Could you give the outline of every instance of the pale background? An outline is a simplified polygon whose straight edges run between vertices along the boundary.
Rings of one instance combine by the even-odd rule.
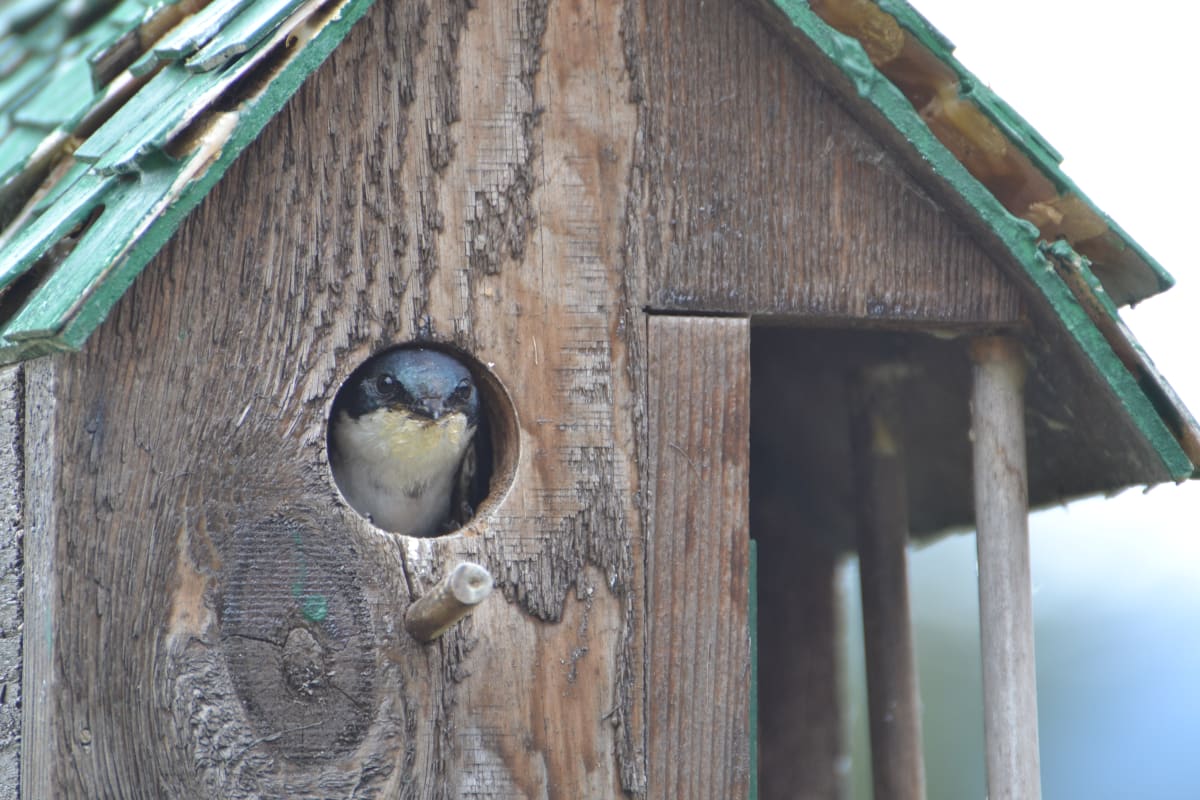
[[[1200,414],[1200,373],[1195,359],[1196,320],[1200,315],[1200,263],[1192,238],[1200,234],[1200,181],[1197,37],[1200,9],[1177,0],[1075,2],[1071,0],[911,0],[933,25],[958,45],[957,58],[1012,106],[1064,155],[1064,171],[1177,279],[1176,287],[1122,315],[1192,412]],[[1199,482],[1088,500],[1034,515],[1031,522],[1039,684],[1043,794],[1048,798],[1195,800],[1200,797],[1200,771],[1193,766],[1200,751],[1200,486]],[[931,800],[984,798],[974,539],[961,534],[912,552],[911,570]],[[869,773],[865,773],[865,695],[861,685],[861,646],[852,632],[849,657],[855,746],[852,797],[870,798]],[[857,581],[852,568],[846,574],[847,613],[853,628],[857,612]]]

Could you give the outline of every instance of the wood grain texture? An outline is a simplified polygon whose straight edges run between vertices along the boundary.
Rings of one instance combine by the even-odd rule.
[[[695,774],[674,767],[685,722],[646,686],[651,664],[670,678],[673,662],[645,651],[648,619],[661,637],[695,636],[698,605],[678,623],[645,607],[646,560],[671,561],[644,533],[663,496],[649,472],[671,456],[649,426],[671,422],[679,394],[649,394],[646,307],[785,314],[817,321],[970,325],[1023,318],[1014,290],[884,150],[811,81],[790,50],[734,1],[628,0],[618,5],[525,0],[379,3],[241,158],[143,275],[80,356],[56,356],[31,368],[25,398],[27,617],[23,783],[31,797],[646,797],[649,767],[671,785],[741,788],[746,772],[735,673],[717,680],[706,661],[683,665],[730,698],[713,722],[686,740]],[[511,395],[517,418],[498,425],[508,478],[464,535],[421,543],[379,534],[345,506],[329,478],[324,423],[337,385],[377,347],[414,338],[450,343],[478,356]],[[844,438],[816,468],[835,480],[788,494],[815,500],[795,552],[803,574],[779,596],[812,612],[769,621],[814,655],[779,651],[778,661],[813,687],[798,712],[814,786],[832,785],[838,752],[834,671],[833,540],[853,529],[841,482],[849,470]],[[402,629],[406,608],[461,558],[481,562],[497,579],[498,592],[433,646],[418,646]],[[964,476],[970,448],[962,435],[913,484],[926,531],[969,518],[969,492],[944,489]],[[716,638],[729,665],[739,658],[741,550],[709,551],[722,571],[699,573],[720,585]],[[1088,408],[1063,428],[1056,383],[1045,389],[1031,438],[1071,446],[1111,407]],[[945,356],[951,345],[919,343],[913,349],[938,366],[913,408],[962,396],[967,366]],[[931,439],[965,432],[965,407],[940,417],[924,414],[911,435]],[[820,341],[805,345],[817,389],[842,378],[830,363],[860,343],[828,355]],[[806,392],[809,419],[842,420],[841,394]],[[1058,460],[1056,492],[1099,488]],[[1099,464],[1126,464],[1125,439],[1113,437]],[[717,332],[744,321],[652,322]],[[725,359],[737,361],[714,332],[697,336]],[[731,482],[739,470],[732,441],[724,454]],[[675,343],[678,372],[694,354]]]
[[[1018,292],[944,210],[906,174],[903,167],[804,70],[793,48],[735,0],[720,0],[699,6],[686,0],[647,0],[641,65],[646,102],[640,131],[646,147],[642,167],[648,179],[646,214],[658,224],[646,228],[644,247],[653,285],[649,303],[658,308],[795,314],[817,319],[951,323],[1008,322],[1022,317]]]
[[[749,486],[749,325],[746,319],[653,316],[649,326],[650,430],[654,510],[648,540],[648,796],[658,798],[738,798],[747,796],[749,762],[748,518]]]
[[[36,643],[25,662],[36,670],[26,769],[38,797],[255,797],[554,798],[638,796],[644,788],[640,482],[635,456],[644,397],[640,310],[625,231],[636,109],[627,102],[620,9],[515,0],[492,4],[379,2],[217,185],[80,354],[46,360],[26,404],[37,482],[27,515],[36,529]],[[513,477],[462,535],[420,542],[378,533],[345,506],[330,480],[324,422],[339,382],[376,347],[415,337],[453,343],[493,366],[517,410],[504,443]],[[496,577],[498,591],[437,643],[420,646],[402,628],[407,605],[463,558],[481,563]]]
[[[57,409],[55,366],[49,359],[25,365],[24,423],[23,429],[25,470],[23,511],[25,534],[24,631],[39,631],[41,635],[24,637],[23,646],[22,699],[23,707],[20,784],[25,797],[53,797],[53,760],[43,756],[59,750],[70,740],[69,735],[58,727],[59,717],[54,706],[54,692],[57,687],[54,636],[59,601],[58,587],[63,577],[57,567],[56,548],[58,519],[56,463],[60,457],[54,421]]]
[[[24,474],[22,409],[24,390],[23,370],[19,367],[0,369],[0,800],[14,800],[18,797],[22,718],[22,652],[23,604]]]

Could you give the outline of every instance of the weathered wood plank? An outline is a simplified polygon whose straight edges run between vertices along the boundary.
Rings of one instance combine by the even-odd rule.
[[[18,797],[22,720],[22,688],[23,570],[24,499],[23,414],[24,382],[22,368],[15,367],[0,370],[0,800],[14,800]]]
[[[22,739],[20,785],[26,797],[53,797],[54,753],[59,752],[65,736],[60,727],[61,717],[55,700],[58,684],[54,650],[58,603],[57,585],[61,579],[54,567],[57,524],[59,520],[56,495],[58,472],[57,440],[53,423],[56,406],[55,364],[49,360],[41,360],[25,366],[23,452],[25,463],[24,497],[25,631],[38,631],[39,635],[24,637],[22,663]]]
[[[653,468],[654,503],[647,552],[648,587],[649,763],[649,797],[745,798],[748,785],[749,644],[748,639],[749,324],[746,319],[655,316],[649,322],[650,452]]]
[[[818,319],[958,323],[1011,321],[1022,317],[1018,292],[948,214],[905,173],[904,168],[805,71],[790,47],[736,0],[719,0],[698,5],[687,0],[646,0],[645,45],[639,56],[646,100],[642,126],[648,184],[647,213],[658,224],[646,226],[644,245],[652,283],[651,305],[659,308],[795,314]]]
[[[627,102],[620,10],[514,0],[506,3],[378,4],[214,188],[79,355],[52,358],[26,405],[41,444],[29,451],[37,467],[39,632],[37,748],[27,761],[40,797],[611,797],[644,789],[640,484],[636,459],[644,397],[638,263],[624,246],[636,109]],[[324,420],[339,382],[376,347],[418,336],[455,344],[490,365],[512,398],[516,420],[495,419],[503,478],[510,478],[463,535],[419,542],[378,533],[344,505],[328,474]],[[403,630],[410,602],[463,559],[483,563],[496,578],[498,591],[434,645],[420,645]]]

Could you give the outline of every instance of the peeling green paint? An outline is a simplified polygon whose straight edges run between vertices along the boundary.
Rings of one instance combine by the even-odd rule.
[[[1068,286],[1076,286],[1074,293],[1076,298],[1157,411],[1193,464],[1200,464],[1200,427],[1187,409],[1162,378],[1149,355],[1129,332],[1120,316],[1119,311],[1092,270],[1088,258],[1076,252],[1065,240],[1042,246],[1043,254],[1054,264]]]
[[[168,34],[144,59],[146,69],[150,69],[152,62],[164,62],[181,60],[193,54],[219,33],[246,5],[245,0],[214,0],[201,10],[183,22]],[[141,67],[135,65],[134,74],[139,74]]]
[[[44,213],[17,233],[3,250],[3,258],[0,262],[0,289],[4,289],[30,269],[43,254],[84,221],[97,205],[103,202],[105,196],[115,183],[114,179],[90,175],[82,175],[63,191],[60,201],[47,208]]]
[[[322,595],[306,595],[303,600],[302,604],[304,617],[311,622],[321,622],[327,617],[328,611],[328,601],[326,597]]]
[[[0,289],[11,284],[62,238],[94,214],[100,214],[83,235],[84,240],[46,280],[0,334],[0,364],[81,346],[140,272],[239,155],[364,14],[374,0],[347,0],[287,63],[282,65],[261,93],[241,104],[228,138],[190,178],[184,171],[196,168],[187,158],[174,160],[163,149],[190,117],[179,110],[195,111],[195,104],[218,98],[254,58],[254,53],[206,73],[190,72],[180,64],[169,64],[138,93],[138,101],[128,112],[118,113],[77,149],[76,162],[63,180],[70,186],[52,191],[53,203],[39,202],[40,215],[0,248]],[[256,17],[261,24],[278,28],[280,4],[293,0],[264,0],[265,11]],[[231,42],[257,40],[256,47],[270,46],[271,38],[241,29]]]
[[[292,539],[295,549],[295,554],[300,560],[299,566],[300,576],[292,583],[291,590],[292,596],[300,606],[302,615],[311,622],[322,622],[328,614],[328,599],[325,595],[308,592],[309,572],[307,556],[303,548],[303,539],[299,530],[293,530]]]
[[[982,83],[953,56],[954,44],[938,31],[915,9],[902,0],[879,0],[878,6],[893,17],[899,25],[932,52],[937,59],[952,70],[960,83],[959,96],[974,104],[988,119],[1005,133],[1008,138],[1054,185],[1059,193],[1077,197],[1104,222],[1120,243],[1133,257],[1129,265],[1137,267],[1143,274],[1138,277],[1138,292],[1127,301],[1134,303],[1172,287],[1175,281],[1162,266],[1118,225],[1098,208],[1060,168],[1063,157],[1043,136],[1006,102]]]
[[[216,69],[235,57],[248,51],[274,30],[288,16],[293,13],[303,0],[272,0],[268,2],[254,2],[239,14],[201,49],[186,60],[185,65],[189,71],[200,72]]]
[[[173,169],[151,168],[140,174],[113,181],[103,197],[104,212],[85,232],[72,252],[49,277],[5,329],[4,338],[14,342],[24,339],[53,338],[63,320],[69,318],[75,309],[88,302],[94,293],[111,291],[109,277],[123,272],[124,257],[131,235],[135,237],[152,224],[171,189],[175,176]],[[117,290],[122,293],[127,284]]]
[[[30,159],[46,139],[46,134],[40,129],[18,126],[4,132],[0,141],[0,184],[6,183],[18,175],[27,165]]]
[[[830,29],[834,35],[830,37],[828,45],[833,58],[839,67],[851,81],[860,96],[867,97],[874,91],[875,84],[883,78],[876,69],[862,45],[854,38]]]

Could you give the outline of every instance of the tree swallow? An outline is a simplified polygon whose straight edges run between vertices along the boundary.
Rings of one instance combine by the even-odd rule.
[[[440,351],[413,347],[390,350],[368,360],[353,373],[334,399],[329,439],[330,461],[335,481],[350,505],[385,530],[416,536],[431,536],[446,532],[470,517],[469,495],[475,475],[475,437],[480,417],[479,395],[470,371],[456,359]]]

